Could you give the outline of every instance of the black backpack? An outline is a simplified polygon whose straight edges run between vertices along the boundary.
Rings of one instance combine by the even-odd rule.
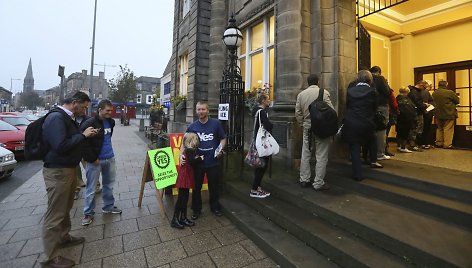
[[[47,145],[43,143],[42,136],[42,127],[45,120],[48,115],[54,112],[61,112],[62,110],[57,109],[53,109],[45,115],[34,121],[28,125],[25,134],[25,147],[24,151],[25,159],[30,160],[41,160],[44,158],[48,151]]]
[[[323,100],[324,94],[324,90],[320,89],[318,98],[312,102],[309,106],[309,110],[311,119],[311,129],[313,133],[317,136],[321,138],[326,138],[333,135],[337,133],[338,129],[338,119],[337,112],[332,108]]]

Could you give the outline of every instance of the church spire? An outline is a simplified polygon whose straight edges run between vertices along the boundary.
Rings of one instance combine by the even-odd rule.
[[[32,63],[31,58],[30,58],[26,75],[24,79],[23,90],[23,92],[32,91],[34,90],[34,80],[32,68]]]

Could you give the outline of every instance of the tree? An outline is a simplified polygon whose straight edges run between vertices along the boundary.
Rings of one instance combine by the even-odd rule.
[[[38,106],[41,106],[43,103],[43,99],[34,91],[28,91],[21,93],[20,100],[19,99],[20,106],[24,106],[28,108],[26,109],[32,110],[36,110],[37,105]]]
[[[113,101],[124,103],[129,101],[133,101],[135,99],[137,91],[136,84],[136,77],[132,71],[125,65],[124,67],[120,65],[120,71],[117,75],[117,77],[111,80],[110,85],[110,99]]]

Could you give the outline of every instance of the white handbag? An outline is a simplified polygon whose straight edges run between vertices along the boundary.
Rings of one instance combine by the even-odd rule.
[[[263,126],[260,119],[260,111],[259,109],[256,116],[258,117],[259,123],[259,128],[256,137],[256,148],[259,155],[259,157],[269,156],[272,155],[276,155],[279,151],[279,146],[275,139],[274,138]]]

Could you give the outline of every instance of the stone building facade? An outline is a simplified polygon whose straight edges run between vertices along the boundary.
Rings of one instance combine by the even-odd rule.
[[[245,40],[238,52],[240,65],[246,90],[270,83],[273,106],[269,116],[275,124],[274,135],[280,142],[283,149],[278,157],[293,159],[292,165],[297,165],[301,146],[301,131],[295,122],[294,111],[297,94],[307,86],[306,78],[311,73],[320,74],[320,85],[331,93],[333,103],[341,114],[345,103],[345,94],[348,83],[354,79],[356,71],[356,24],[355,1],[343,0],[243,0],[235,1],[213,0],[194,1],[184,0],[175,0],[172,65],[172,79],[171,96],[185,94],[187,98],[186,108],[183,115],[170,107],[171,132],[183,132],[187,125],[195,119],[194,107],[198,100],[208,100],[212,115],[215,115],[219,102],[219,83],[222,78],[222,71],[226,65],[227,51],[221,39],[229,18],[233,12]],[[245,129],[252,129],[252,123],[247,120]]]
[[[65,91],[66,96],[76,91],[82,91],[88,94],[90,86],[90,75],[87,74],[87,70],[83,70],[80,72],[75,72],[68,76],[65,82],[66,86]],[[90,98],[94,100],[97,99],[104,99],[108,98],[109,92],[109,86],[108,82],[105,78],[104,72],[99,72],[99,76],[93,76],[93,96]]]

